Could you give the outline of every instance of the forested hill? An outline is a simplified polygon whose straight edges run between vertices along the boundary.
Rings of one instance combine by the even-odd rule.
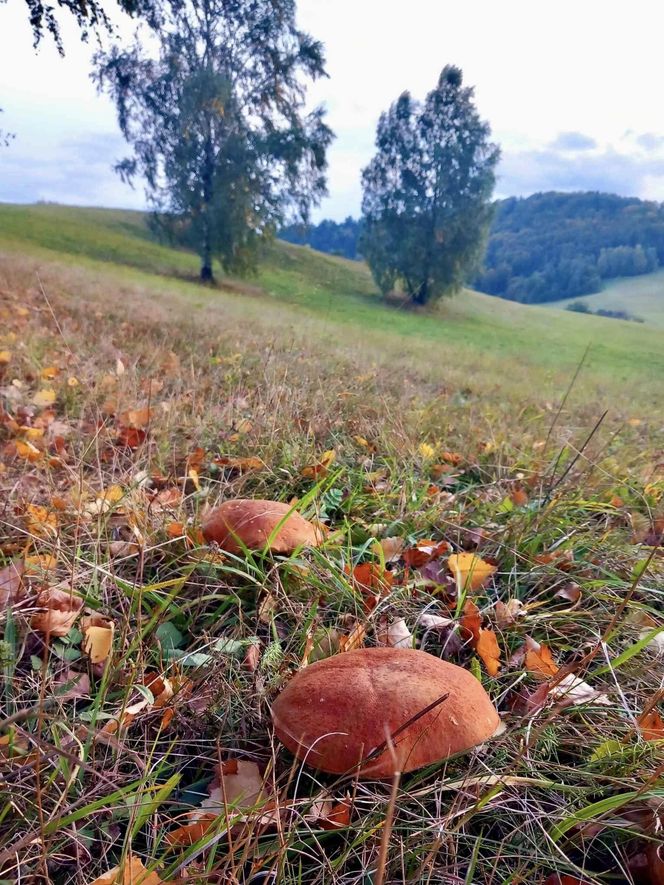
[[[657,203],[596,192],[572,193],[547,192],[524,198],[510,198],[496,202],[496,210],[482,271],[470,281],[474,287],[489,294],[527,303],[551,301],[600,291],[604,279],[649,273],[664,264],[664,206]],[[317,250],[352,258],[360,257],[358,246],[362,223],[348,217],[342,223],[326,220],[307,229],[295,225],[281,232],[281,236],[288,241],[301,244],[307,243]]]
[[[484,263],[484,269],[472,283],[482,291],[520,302],[533,303],[555,300],[600,291],[603,279],[649,273],[664,262],[664,207],[657,203],[593,192],[568,194],[549,192],[522,198],[510,198],[497,203]]]

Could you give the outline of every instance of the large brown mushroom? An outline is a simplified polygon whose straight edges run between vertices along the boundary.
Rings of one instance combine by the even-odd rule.
[[[389,778],[397,771],[406,772],[434,763],[478,745],[496,733],[500,725],[498,713],[480,682],[468,671],[421,651],[390,648],[370,648],[346,652],[315,663],[298,672],[272,706],[272,716],[276,734],[289,750],[312,767],[331,773],[357,773],[360,777]]]
[[[289,504],[257,499],[234,499],[225,502],[211,512],[204,521],[202,527],[203,536],[208,543],[215,542],[225,551],[236,555],[244,550],[263,550],[267,548],[274,553],[289,554],[299,547],[320,545],[323,532],[297,513]]]

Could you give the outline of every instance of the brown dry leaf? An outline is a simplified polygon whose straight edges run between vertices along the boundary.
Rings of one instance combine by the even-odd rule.
[[[371,611],[383,596],[389,595],[394,579],[393,574],[376,563],[367,562],[356,565],[352,573],[353,584],[365,598],[366,607]]]
[[[317,805],[316,814],[314,821],[321,829],[330,830],[342,828],[350,825],[350,821],[352,806],[350,798],[345,798],[335,803],[332,799],[323,800],[321,803],[314,803]]]
[[[538,643],[529,637],[526,637],[525,648],[526,646],[525,661],[525,666],[527,671],[541,677],[546,678],[554,675],[560,670],[554,659],[548,646]]]
[[[388,537],[375,542],[373,546],[373,552],[379,557],[382,550],[382,557],[386,563],[395,561],[400,558],[405,546],[404,539],[397,537]]]
[[[168,377],[172,378],[179,375],[181,368],[181,364],[179,356],[175,352],[170,351],[162,362],[161,367],[162,372]]]
[[[17,560],[0,570],[0,611],[18,602],[25,594],[25,590],[23,582],[24,568],[23,562]]]
[[[145,441],[147,434],[145,430],[139,428],[127,427],[120,427],[116,440],[117,444],[129,448],[138,448]]]
[[[156,872],[149,872],[145,867],[140,859],[136,857],[127,857],[122,866],[117,866],[113,868],[106,873],[94,880],[90,885],[160,885],[164,882]]]
[[[580,600],[582,593],[580,586],[576,583],[571,581],[566,583],[561,587],[557,591],[554,595],[559,598],[565,599],[575,605]]]
[[[118,422],[126,427],[138,429],[144,429],[149,425],[153,412],[150,407],[145,406],[135,409],[130,409],[123,412],[118,416]]]
[[[247,647],[242,664],[243,669],[253,672],[257,670],[261,657],[261,651],[260,646],[256,643],[252,643]]]
[[[329,450],[324,452],[318,463],[312,465],[306,466],[302,469],[301,474],[304,478],[313,479],[317,479],[326,476],[329,468],[336,458],[336,450]]]
[[[444,554],[449,552],[451,548],[450,544],[446,541],[424,540],[420,540],[414,547],[403,550],[402,557],[407,566],[415,568],[419,568],[427,563],[439,558]]]
[[[400,618],[389,624],[387,618],[381,618],[377,626],[376,633],[376,640],[379,645],[394,648],[402,648],[413,649],[413,635],[409,630],[404,619]]]
[[[174,846],[189,846],[201,839],[221,816],[225,814],[227,808],[233,812],[252,808],[267,799],[264,782],[256,763],[245,760],[228,760],[220,765],[218,777],[212,782],[209,796],[202,803],[199,811],[192,812],[188,817],[190,822],[168,833],[166,837],[167,844]]]
[[[496,622],[499,627],[503,629],[514,624],[525,614],[524,605],[520,600],[513,598],[506,603],[498,600],[495,605],[495,610]]]
[[[90,679],[87,673],[80,673],[68,668],[68,670],[59,674],[55,681],[55,683],[58,688],[56,693],[59,700],[64,701],[90,696]]]
[[[463,610],[463,614],[460,620],[460,626],[471,634],[473,646],[476,646],[479,640],[481,631],[481,616],[479,608],[469,597],[465,602]]]
[[[353,650],[362,646],[366,637],[366,629],[364,625],[358,622],[352,629],[348,635],[339,635],[339,651],[344,652]]]
[[[81,619],[81,630],[83,634],[83,650],[93,664],[101,663],[105,661],[111,653],[115,627],[113,621],[96,614],[92,614]]]
[[[639,716],[637,721],[641,737],[647,741],[657,741],[664,740],[664,721],[657,710],[653,709]]]
[[[515,488],[509,496],[512,503],[515,507],[523,507],[528,503],[529,499],[527,492],[522,488]]]
[[[478,641],[476,647],[476,652],[484,664],[489,675],[493,677],[497,675],[501,667],[500,660],[501,653],[495,633],[492,629],[481,629]]]
[[[39,594],[36,601],[36,605],[46,610],[34,614],[31,619],[31,625],[34,630],[55,637],[61,637],[66,635],[74,624],[84,601],[72,592],[53,588],[48,588]]]
[[[215,458],[213,462],[216,466],[242,473],[254,471],[259,471],[265,469],[266,465],[260,458],[253,456],[243,457],[239,457],[228,455],[223,455]]]
[[[452,554],[447,561],[447,566],[456,581],[459,592],[466,590],[474,591],[480,589],[491,577],[498,570],[496,566],[471,553]]]

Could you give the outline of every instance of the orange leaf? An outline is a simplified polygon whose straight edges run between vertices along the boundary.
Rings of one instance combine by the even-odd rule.
[[[524,489],[520,488],[516,488],[510,495],[510,499],[514,506],[519,507],[525,506],[529,501],[528,495]]]
[[[339,648],[340,652],[351,651],[363,645],[366,634],[366,629],[364,625],[358,622],[353,628],[349,634],[340,636],[339,641]]]
[[[455,578],[459,589],[475,591],[481,588],[497,570],[496,566],[471,553],[452,554],[447,561],[448,568]]]
[[[527,650],[525,656],[525,665],[527,671],[540,676],[545,677],[553,676],[559,671],[559,667],[554,660],[551,651],[546,645],[538,643],[527,637],[526,642]]]
[[[156,872],[148,872],[139,858],[135,857],[127,857],[122,866],[117,866],[107,872],[93,881],[91,885],[161,885],[163,881]]]
[[[448,542],[444,541],[424,540],[420,540],[416,545],[403,551],[402,556],[404,561],[407,566],[415,568],[419,568],[429,562],[439,558],[445,553],[449,552],[451,548]]]
[[[188,847],[199,841],[210,829],[217,818],[215,814],[209,813],[203,815],[195,822],[180,826],[166,834],[166,843],[170,846],[177,846]]]
[[[336,829],[350,825],[351,807],[351,803],[349,799],[344,799],[331,805],[331,808],[320,817],[317,822],[322,829]]]
[[[642,738],[647,741],[655,741],[664,740],[664,721],[657,710],[653,709],[639,716],[637,721],[640,733]]]
[[[121,413],[118,417],[120,423],[128,427],[139,429],[147,427],[149,425],[152,415],[152,410],[146,406],[138,409],[130,409]]]
[[[476,646],[479,640],[481,631],[481,617],[479,609],[475,603],[469,597],[465,602],[462,616],[460,622],[461,627],[471,634],[473,646]]]
[[[117,441],[118,444],[129,448],[138,448],[145,440],[147,435],[145,430],[139,428],[129,427],[121,427],[118,432]]]
[[[484,664],[490,676],[496,676],[500,669],[500,650],[495,633],[492,629],[481,629],[476,648],[477,653]]]

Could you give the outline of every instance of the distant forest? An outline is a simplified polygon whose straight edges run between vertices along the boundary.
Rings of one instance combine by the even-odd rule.
[[[523,303],[538,303],[593,293],[600,290],[604,279],[649,273],[664,265],[664,205],[602,193],[564,193],[550,192],[537,194],[527,198],[513,198],[497,201],[483,268],[468,283],[481,291]],[[294,225],[281,231],[280,236],[290,242],[309,245],[318,250],[352,259],[360,258],[358,246],[362,223],[348,216],[342,223],[327,220],[307,228]]]

